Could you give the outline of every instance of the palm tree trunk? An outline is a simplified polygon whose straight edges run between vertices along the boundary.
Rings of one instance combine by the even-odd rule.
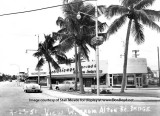
[[[75,91],[77,91],[77,82],[78,72],[77,69],[78,71],[77,58],[77,47],[75,42]]]
[[[86,93],[84,92],[83,79],[82,71],[81,60],[81,50],[79,46],[78,49],[78,62],[79,74],[80,88],[80,93],[82,94]]]
[[[126,39],[125,46],[124,59],[123,72],[123,76],[121,89],[121,93],[124,93],[124,91],[126,84],[126,77],[127,67],[128,53],[129,39],[131,27],[132,22],[132,18],[131,20],[130,18],[128,26]]]
[[[49,90],[50,90],[54,89],[52,88],[51,75],[51,67],[49,62],[48,61],[49,71],[49,80],[50,84],[49,82],[50,85]]]

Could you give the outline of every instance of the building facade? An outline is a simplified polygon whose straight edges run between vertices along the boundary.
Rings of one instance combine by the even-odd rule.
[[[126,86],[129,87],[143,87],[147,85],[147,62],[145,58],[129,58],[127,62],[128,62],[127,65],[127,69]],[[113,87],[121,87],[121,84],[123,76],[123,59],[118,59],[120,60],[110,61],[108,67],[109,67],[108,74],[109,74],[108,78],[109,84],[108,86]]]
[[[119,60],[112,61],[108,61],[102,60],[104,61],[99,61],[99,74],[100,86],[111,87],[121,87],[121,85],[123,74],[123,60],[121,59],[117,59]],[[127,68],[127,72],[126,87],[144,87],[146,84],[147,86],[147,62],[145,58],[129,58],[128,61]],[[65,80],[75,80],[76,75],[75,72],[75,63],[70,64],[72,65],[68,65],[62,64],[59,66],[62,67],[58,70],[55,70],[53,67],[51,73],[52,77],[51,77],[53,85],[57,83],[57,82],[61,82]],[[91,87],[92,85],[96,85],[97,80],[96,73],[96,63],[95,61],[91,61],[89,62],[82,62],[82,63],[83,83],[85,87]],[[43,71],[44,72],[40,71],[40,77],[45,77],[43,78],[46,82],[48,86],[49,84],[49,74],[47,70],[43,70]],[[29,73],[33,76],[36,77],[38,73],[37,71]],[[43,74],[43,75],[41,74],[42,72]]]

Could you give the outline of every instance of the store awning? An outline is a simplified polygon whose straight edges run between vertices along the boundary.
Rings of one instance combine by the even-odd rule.
[[[58,79],[56,78],[60,79],[71,78],[75,78],[76,75],[74,74],[69,74],[67,75],[52,75],[52,78],[55,78]],[[83,78],[91,78],[96,77],[96,74],[83,74]],[[99,76],[101,77],[106,74],[103,73],[100,73]]]

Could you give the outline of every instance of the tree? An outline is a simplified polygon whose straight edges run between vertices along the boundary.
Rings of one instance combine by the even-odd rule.
[[[150,67],[147,67],[147,71],[148,77],[149,77],[153,78],[154,76],[154,74]]]
[[[133,35],[135,39],[134,39],[137,44],[140,44],[144,42],[145,40],[143,32],[143,25],[149,26],[150,28],[155,29],[159,32],[160,31],[160,27],[154,22],[157,21],[160,19],[160,12],[158,11],[147,9],[147,7],[152,5],[153,4],[155,0],[121,0],[121,5],[112,5],[105,9],[104,14],[107,18],[111,18],[114,16],[120,15],[121,16],[113,21],[113,22],[108,29],[106,33],[106,34],[108,37],[116,32],[127,20],[127,18],[129,19],[127,32],[125,46],[125,52],[123,70],[123,76],[121,89],[121,93],[124,93],[124,91],[126,79],[127,66],[128,50],[130,33],[131,31]]]
[[[58,44],[56,45],[58,38],[57,40],[57,36],[54,32],[51,37],[51,35],[44,35],[45,39],[45,41],[41,43],[39,43],[39,46],[38,51],[33,54],[33,56],[38,57],[41,59],[39,60],[37,65],[36,68],[39,69],[44,65],[45,61],[48,63],[49,71],[49,80],[50,86],[49,88],[50,90],[54,88],[52,88],[51,75],[51,65],[55,68],[53,69],[58,69],[60,68],[59,64],[66,63],[64,64],[69,64],[70,62],[69,58],[68,60],[67,57],[61,50],[60,44]]]
[[[68,5],[66,5],[63,6],[63,11],[65,18],[59,17],[57,21],[57,26],[58,24],[61,28],[62,29],[57,32],[60,33],[61,39],[62,37],[61,42],[65,45],[64,50],[67,51],[75,47],[75,63],[79,64],[78,65],[79,77],[80,85],[80,89],[81,93],[84,93],[83,80],[81,64],[81,58],[89,60],[89,55],[88,57],[89,51],[88,45],[89,46],[95,49],[95,46],[91,44],[91,40],[95,35],[95,22],[93,18],[94,17],[95,11],[95,9],[93,5],[91,4],[84,4],[82,0],[73,0],[70,2],[67,1],[69,0],[64,0],[64,3]],[[100,23],[99,21],[99,30],[102,31],[103,31],[106,25],[106,23]],[[77,19],[77,14],[80,13],[81,17],[81,19]],[[103,7],[104,6],[99,6],[99,9],[102,9]],[[89,15],[84,15],[83,13],[87,14],[89,14]],[[76,48],[76,45],[78,47],[78,51]],[[68,4],[69,2],[71,4]],[[77,68],[76,64],[75,65]],[[82,13],[80,12],[84,12]]]

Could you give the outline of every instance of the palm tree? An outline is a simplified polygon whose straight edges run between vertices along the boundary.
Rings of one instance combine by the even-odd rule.
[[[160,19],[160,12],[158,11],[147,9],[147,7],[152,5],[153,4],[155,0],[120,0],[122,1],[121,5],[112,5],[107,8],[106,9],[104,13],[107,18],[111,18],[114,16],[120,15],[120,17],[114,20],[115,21],[111,24],[106,33],[108,37],[116,32],[127,20],[127,18],[129,19],[127,32],[125,46],[125,53],[123,69],[123,76],[121,89],[121,93],[124,93],[124,91],[126,79],[127,66],[128,50],[130,33],[131,31],[133,35],[135,39],[134,39],[137,44],[140,44],[144,42],[145,40],[143,32],[143,24],[150,27],[151,28],[157,30],[158,32],[160,31],[160,27],[154,22],[157,21]]]
[[[57,36],[54,32],[51,37],[51,35],[44,35],[45,39],[46,40],[42,43],[39,43],[39,47],[37,52],[33,54],[33,56],[38,57],[41,59],[39,60],[37,65],[36,68],[39,69],[44,65],[45,61],[47,61],[49,69],[49,81],[50,85],[49,89],[52,90],[53,88],[52,89],[51,74],[51,65],[55,68],[53,69],[58,69],[60,68],[59,64],[64,63],[69,64],[70,62],[69,58],[68,60],[66,56],[61,50],[60,44],[56,45],[57,40]]]
[[[94,19],[88,15],[93,16],[94,18],[95,10],[95,9],[93,5],[91,4],[87,4],[85,5],[82,0],[73,0],[70,2],[67,1],[69,0],[64,0],[64,3],[68,5],[66,5],[63,6],[63,10],[65,18],[59,17],[57,21],[57,26],[58,24],[61,28],[61,30],[57,31],[59,32],[62,38],[61,41],[64,45],[65,46],[64,50],[69,50],[74,47],[75,49],[75,63],[78,63],[79,78],[80,84],[81,85],[80,88],[81,93],[84,93],[83,80],[81,64],[81,60],[79,60],[83,57],[85,59],[89,60],[89,55],[88,57],[89,50],[88,46],[95,49],[95,46],[91,44],[91,40],[95,35],[95,23]],[[100,23],[99,21],[99,30],[102,31],[104,30],[106,24],[104,23]],[[77,17],[78,12],[84,12],[82,13],[81,13],[82,18],[78,20]],[[97,8],[102,9],[103,6],[100,6]],[[83,13],[90,14],[85,16]],[[78,47],[78,51],[77,52],[76,46]],[[68,4],[69,2],[71,4]],[[77,67],[76,64],[75,66]],[[76,87],[76,84],[75,85]]]

